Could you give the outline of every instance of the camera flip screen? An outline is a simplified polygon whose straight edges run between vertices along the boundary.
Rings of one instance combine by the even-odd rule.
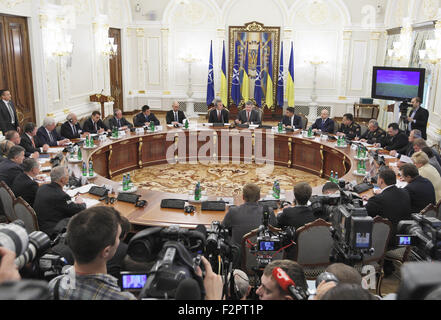
[[[275,246],[274,241],[260,241],[259,244],[259,251],[273,251],[275,250]]]
[[[360,248],[361,249],[365,248],[369,248],[370,242],[370,233],[356,233],[356,248]]]
[[[408,246],[412,245],[412,236],[401,235],[397,235],[398,241],[398,245],[401,246]]]
[[[122,275],[122,284],[123,290],[138,289],[142,289],[144,286],[147,280],[147,275],[145,274],[126,274]]]

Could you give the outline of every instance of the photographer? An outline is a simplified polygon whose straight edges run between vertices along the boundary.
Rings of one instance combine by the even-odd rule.
[[[260,198],[260,187],[254,184],[246,184],[243,189],[243,199],[245,203],[238,207],[234,207],[230,208],[221,224],[226,228],[232,228],[232,239],[234,243],[240,245],[244,235],[257,228],[261,225],[263,210],[265,209],[258,202]],[[278,223],[273,211],[271,209],[269,223],[274,226]]]
[[[263,274],[261,278],[261,284],[257,290],[256,293],[259,297],[260,300],[294,300],[294,297],[287,291],[283,290],[279,284],[272,274],[274,269],[280,267],[294,282],[296,288],[300,290],[307,291],[308,287],[305,275],[302,267],[296,262],[289,260],[276,260],[267,265],[264,270]]]
[[[411,130],[417,129],[421,131],[423,140],[427,140],[427,135],[426,130],[429,117],[429,111],[421,107],[421,98],[415,97],[411,100],[412,110],[407,120],[409,124],[408,128],[408,132],[413,131]]]
[[[107,273],[106,263],[115,255],[120,242],[121,228],[121,217],[118,211],[109,207],[94,207],[83,211],[74,216],[70,221],[67,230],[67,242],[73,253],[75,261],[74,266],[68,269],[65,274],[54,279],[48,284],[53,298],[58,300],[136,300],[135,296],[127,292],[121,292],[117,279]]]

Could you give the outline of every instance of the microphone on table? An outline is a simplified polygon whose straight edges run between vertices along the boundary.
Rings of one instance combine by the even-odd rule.
[[[178,300],[201,300],[202,298],[200,287],[197,281],[192,278],[188,278],[183,280],[179,283],[179,284],[176,290],[175,299]]]
[[[272,275],[282,289],[283,290],[289,292],[292,296],[298,300],[307,300],[309,295],[306,291],[300,288],[297,288],[294,282],[287,274],[284,270],[279,267],[273,270]]]

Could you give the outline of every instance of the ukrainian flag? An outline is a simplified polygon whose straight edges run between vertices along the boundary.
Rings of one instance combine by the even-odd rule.
[[[272,75],[273,71],[272,56],[272,51],[271,44],[272,46],[272,41],[270,40],[268,44],[269,50],[269,60],[267,76],[266,98],[266,103],[268,108],[272,107],[274,103],[273,94],[273,88]]]
[[[247,41],[246,54],[244,65],[244,70],[242,84],[242,96],[245,102],[249,101],[249,85],[248,66],[248,43]]]
[[[294,64],[293,47],[293,43],[291,43],[291,53],[289,65],[289,70],[287,80],[286,92],[287,96],[288,104],[289,107],[294,107],[295,105],[294,93],[295,89],[294,84]]]
[[[221,79],[221,89],[220,93],[222,102],[224,106],[228,108],[228,88],[227,84],[226,67],[226,63],[225,46],[225,42],[223,42],[223,51],[222,60]]]

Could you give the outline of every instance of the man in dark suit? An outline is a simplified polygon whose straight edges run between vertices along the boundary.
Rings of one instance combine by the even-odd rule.
[[[285,115],[282,119],[282,123],[284,128],[293,129],[301,129],[302,127],[302,121],[300,116],[295,115],[295,109],[291,107],[288,107]]]
[[[181,124],[185,122],[183,121],[187,118],[186,117],[183,111],[179,110],[179,103],[176,101],[174,101],[172,105],[172,110],[168,111],[166,115],[166,121],[168,125],[173,124],[171,125]]]
[[[232,239],[234,243],[241,245],[241,242],[244,235],[257,228],[262,224],[262,222],[264,207],[258,203],[260,196],[260,188],[254,184],[246,184],[243,189],[243,200],[246,202],[242,205],[237,207],[233,207],[229,209],[222,222],[223,226],[232,230]],[[269,224],[275,226],[277,221],[273,211],[271,209],[270,215]]]
[[[215,99],[215,104],[216,108],[211,111],[209,115],[209,123],[229,123],[229,113],[226,109],[225,111],[222,101],[219,99]]]
[[[407,191],[396,186],[396,174],[391,168],[382,168],[379,173],[377,184],[382,190],[368,200],[366,207],[369,216],[374,217],[378,215],[391,221],[392,227],[390,246],[395,246],[395,238],[398,223],[402,220],[407,220],[411,219],[411,202],[409,194]]]
[[[4,89],[0,91],[0,130],[5,134],[6,132],[11,130],[20,131],[18,119],[15,107],[11,99],[12,97],[9,90]]]
[[[82,210],[86,209],[86,205],[82,199],[78,197],[74,202],[70,196],[63,191],[63,187],[68,183],[69,179],[68,171],[66,167],[59,166],[52,169],[50,176],[51,176],[51,183],[42,185],[37,192],[34,203],[34,209],[37,215],[40,230],[52,237],[54,228],[61,220],[71,217]]]
[[[412,109],[407,120],[409,123],[408,128],[408,132],[413,131],[411,130],[417,129],[421,131],[423,139],[427,140],[427,133],[426,133],[429,116],[429,111],[421,107],[421,98],[415,96],[411,101]]]
[[[427,143],[424,139],[420,138],[416,138],[413,143],[413,148],[415,153],[418,152],[423,151],[421,150],[425,147],[428,147]],[[432,151],[439,164],[441,165],[441,159],[440,155],[436,149],[432,147]]]
[[[150,122],[154,121],[155,126],[159,126],[160,122],[156,117],[151,111],[149,106],[145,104],[142,108],[142,112],[135,116],[134,119],[134,125],[135,127],[139,127],[150,126]]]
[[[315,221],[316,219],[310,206],[307,205],[310,198],[312,194],[312,189],[310,185],[304,182],[297,184],[294,188],[294,194],[296,206],[292,207],[286,208],[277,216],[278,226],[280,227],[291,226],[297,229],[303,226],[308,223]]]
[[[261,120],[258,111],[254,110],[254,103],[251,101],[247,101],[249,102],[246,102],[244,110],[240,111],[238,115],[238,119],[234,120],[236,124],[246,124],[250,125],[251,123],[256,124],[261,124]]]
[[[398,150],[394,150],[390,151],[390,155],[398,158],[402,155],[404,155],[408,157],[411,157],[415,151],[414,150],[414,141],[421,138],[421,131],[417,129],[415,129],[410,132],[408,139],[409,142],[408,145],[404,146]]]
[[[23,147],[14,145],[10,149],[8,153],[7,158],[0,163],[0,181],[4,181],[11,189],[15,178],[24,171],[21,166],[25,157],[25,151]]]
[[[61,126],[61,136],[66,137],[66,138],[71,140],[76,139],[80,139],[83,133],[83,131],[78,121],[77,117],[74,113],[70,113],[66,118],[67,121]]]
[[[350,113],[348,113],[343,115],[342,123],[338,134],[340,136],[345,136],[347,140],[353,140],[357,137],[361,137],[361,127],[358,123],[354,122],[354,116]]]
[[[56,130],[56,122],[54,118],[46,117],[43,122],[43,126],[38,129],[37,133],[38,147],[44,146],[46,144],[50,146],[50,147],[63,146],[67,145],[70,141],[70,140],[63,137],[58,134]]]
[[[390,123],[387,131],[388,133],[386,137],[383,141],[376,144],[374,145],[378,147],[380,146],[389,151],[393,150],[397,150],[406,147],[409,143],[407,135],[402,131],[399,129],[399,125],[396,123]]]
[[[370,144],[380,143],[384,140],[386,136],[386,132],[382,129],[379,126],[378,122],[374,119],[372,119],[371,121],[370,119],[368,126],[368,130],[358,138],[357,136],[355,139],[356,141],[360,140],[360,142],[362,142]]]
[[[110,119],[109,120],[110,129],[115,127],[119,129],[120,130],[125,130],[129,129],[133,127],[133,125],[123,117],[122,111],[119,109],[115,109],[114,112],[114,117]]]
[[[433,184],[427,179],[419,175],[418,168],[413,164],[406,163],[399,168],[402,177],[408,184],[404,189],[409,192],[411,203],[411,213],[418,213],[431,203],[436,205],[436,201],[435,190]]]
[[[333,120],[329,118],[329,112],[326,108],[321,111],[321,118],[317,119],[315,123],[312,126],[313,132],[317,132],[319,129],[321,132],[328,133],[334,133],[334,128],[335,124]]]
[[[35,197],[39,187],[38,183],[34,180],[36,176],[40,173],[40,166],[37,160],[33,159],[24,159],[22,166],[24,172],[20,174],[15,178],[11,188],[17,198],[21,197],[32,207],[34,203]]]
[[[94,111],[89,119],[87,119],[84,123],[83,127],[83,131],[86,132],[93,134],[99,134],[110,131],[101,119],[101,113],[98,111]]]
[[[21,145],[21,138],[18,132],[14,130],[11,130],[6,133],[5,138],[6,140],[11,142],[15,145]],[[25,152],[25,157],[28,158],[30,157],[33,158],[37,159],[39,157],[39,153],[38,150],[32,151],[34,152],[28,152],[26,149]]]
[[[30,122],[25,125],[23,129],[24,133],[21,137],[20,145],[26,150],[25,155],[26,156],[36,153],[46,153],[49,148],[49,144],[45,144],[41,147],[37,147],[41,144],[38,142],[37,135],[37,128],[36,124]]]

